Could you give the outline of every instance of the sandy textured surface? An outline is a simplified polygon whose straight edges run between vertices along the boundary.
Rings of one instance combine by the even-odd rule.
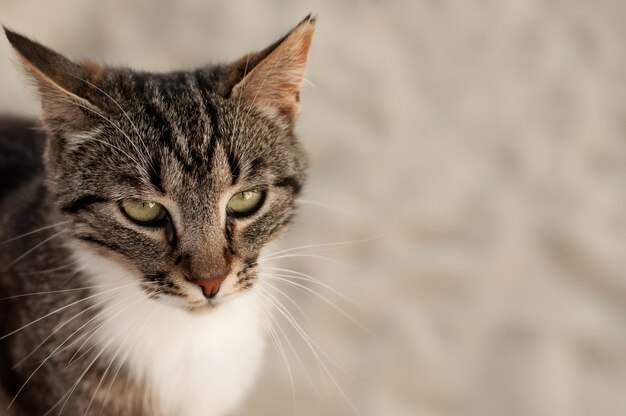
[[[336,381],[336,385],[287,321],[275,315],[303,366],[283,338],[295,386],[293,390],[276,348],[269,349],[264,375],[240,415],[354,415],[337,384],[363,416],[464,415],[569,415],[626,415],[626,25],[626,5],[620,1],[358,1],[303,3],[284,1],[238,3],[185,0],[174,2],[108,2],[5,0],[0,4],[2,22],[75,57],[88,57],[141,68],[163,70],[237,57],[249,49],[263,47],[311,10],[320,15],[308,78],[313,83],[303,93],[303,111],[298,129],[312,156],[313,168],[305,199],[334,206],[335,211],[307,203],[294,229],[273,249],[383,235],[377,240],[320,253],[354,266],[348,267],[314,257],[284,257],[279,265],[309,274],[359,303],[355,306],[322,287],[306,283],[373,331],[364,332],[317,296],[275,282],[295,303],[276,293],[318,345],[312,347]],[[0,41],[0,111],[35,115],[38,104],[9,59],[8,45]],[[352,376],[344,375],[331,360]]]

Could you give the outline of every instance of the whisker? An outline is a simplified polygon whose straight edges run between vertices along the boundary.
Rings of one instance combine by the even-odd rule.
[[[80,360],[90,352],[96,345],[95,343],[88,349],[79,356],[77,356],[81,351],[84,346],[88,343],[91,338],[95,335],[107,324],[122,313],[130,308],[130,306],[119,311],[112,316],[108,319],[102,322],[94,328],[84,334],[78,339],[75,341],[77,342],[85,336],[89,335],[83,342],[70,359],[68,365]],[[153,290],[146,296],[148,297],[158,292],[158,290]],[[122,303],[125,301],[124,297],[120,303]],[[132,306],[139,302],[135,302]]]
[[[305,253],[290,253],[274,256],[259,257],[259,261],[272,261],[280,259],[289,258],[300,258],[304,257],[313,258],[326,261],[331,263],[337,265],[347,268],[356,269],[356,267],[328,257],[315,254]]]
[[[110,383],[101,408],[100,415],[106,407],[108,400],[109,395],[116,379],[123,365],[128,358],[132,349],[140,338],[140,333],[141,335],[147,326],[147,324],[154,318],[157,309],[153,309],[148,319],[144,319],[144,323],[138,333],[137,337],[133,340],[131,344],[120,361]],[[157,289],[153,294],[159,291]]]
[[[324,251],[328,249],[351,246],[352,245],[364,243],[377,240],[383,237],[380,235],[361,239],[336,242],[323,243],[315,244],[311,244],[288,248],[280,251],[274,252],[264,256],[261,256],[260,259],[272,258],[271,256],[285,253],[298,252],[303,250],[316,249],[310,252],[315,252]]]
[[[66,232],[66,230],[62,230],[45,239],[25,252],[21,255],[19,256],[13,261],[3,269],[3,271],[7,271],[8,270],[14,265],[34,251],[38,248],[42,246],[53,239]]]
[[[117,356],[121,350],[124,344],[132,333],[132,331],[126,331],[126,335],[110,361],[102,375],[98,384],[95,389],[91,399],[85,411],[84,415],[87,416],[88,413],[94,400],[96,395],[99,390],[102,383],[113,363]],[[140,315],[136,314],[132,324],[139,322]]]
[[[310,327],[311,325],[310,321],[306,314],[300,305],[291,298],[286,292],[275,286],[270,284],[271,283],[267,282],[269,287],[276,291],[280,294],[282,295],[292,304],[305,320],[306,324]],[[268,289],[262,288],[266,291]]]
[[[101,295],[119,289],[117,288],[113,288],[103,292],[94,294],[79,300],[73,302],[46,314],[43,316],[38,318],[23,326],[4,335],[0,336],[0,341],[5,339],[14,334],[44,319],[64,310],[73,306],[77,304]]]
[[[334,294],[356,306],[360,306],[358,302],[351,298],[343,294],[329,285],[315,278],[310,275],[300,272],[288,269],[276,267],[264,267],[263,270],[276,270],[291,274],[290,275],[276,274],[282,277],[287,277],[310,282],[326,289],[330,291]]]
[[[346,318],[368,334],[373,335],[373,332],[334,303],[324,296],[308,287],[301,284],[282,277],[280,275],[263,274],[263,276],[286,284],[302,290],[312,294],[320,299],[326,303],[334,309],[340,313]]]
[[[302,83],[304,83],[311,87],[315,89],[316,87],[313,82],[303,76],[302,79]]]
[[[289,301],[296,309],[300,313],[306,324],[309,328],[312,327],[311,322],[307,315],[300,305],[290,296],[284,291],[267,281],[267,285],[273,290],[277,292]],[[319,395],[317,388],[310,377],[298,354],[293,346],[290,341],[288,336],[284,332],[280,326],[278,326],[286,340],[290,346],[294,354],[305,372],[307,378],[318,395]],[[269,290],[261,286],[262,290],[267,292]]]
[[[349,373],[333,359],[330,356],[324,349],[320,347],[318,343],[314,341],[312,337],[306,333],[300,324],[293,315],[275,296],[265,289],[264,292],[276,302],[281,308],[282,311],[288,315],[289,320],[292,325],[295,325],[294,328],[303,338],[303,340],[308,341],[307,344],[311,343],[308,347],[315,346],[320,353],[334,366],[351,379],[355,379],[356,378]]]
[[[0,245],[2,245],[22,238],[39,232],[65,224],[69,222],[70,221],[64,221],[49,225],[48,225],[28,232],[11,238],[7,240],[0,242]]]
[[[360,413],[346,394],[319,355],[317,351],[313,346],[314,346],[334,365],[348,376],[352,377],[347,373],[330,358],[308,334],[304,331],[302,329],[298,323],[287,309],[272,295],[268,291],[264,292],[269,296],[275,300],[268,299],[275,307],[279,312],[294,328],[301,336],[316,359],[345,400],[356,414],[360,414]]]
[[[15,364],[14,368],[19,367],[55,334],[65,326],[82,314],[117,296],[117,294],[113,294],[108,298],[94,304],[84,309],[76,314],[71,318],[64,322],[62,325],[58,326],[42,341],[27,355]],[[85,324],[76,331],[69,336],[64,343],[83,327],[87,325]],[[86,323],[91,322],[91,320]]]
[[[272,315],[272,319],[283,336],[291,350],[295,356],[305,375],[308,381],[312,387],[318,397],[321,398],[321,394],[317,388],[298,353],[287,335]],[[290,297],[283,291],[276,287],[267,283],[274,290],[275,290],[281,294],[291,302],[303,316],[307,324],[310,326],[310,321],[306,315],[301,307]],[[263,292],[268,290],[261,286],[260,287]],[[261,292],[261,296],[265,299],[265,297]]]
[[[71,334],[46,357],[37,367],[30,375],[22,385],[14,396],[12,400],[7,408],[11,407],[19,395],[34,376],[38,371],[71,337],[79,331],[91,321],[90,320]],[[23,361],[32,355],[52,334],[51,334],[28,355],[15,366],[20,365]],[[89,309],[98,305],[97,303],[89,308],[84,310],[62,325],[63,326],[68,323],[79,315],[85,312]],[[57,330],[61,328],[59,327]]]
[[[81,271],[80,269],[76,268],[73,273],[69,274],[67,278],[61,284],[62,287],[64,287],[70,284],[73,280]]]
[[[62,413],[70,398],[73,393],[82,380],[89,370],[98,359],[111,344],[114,340],[118,338],[121,332],[117,336],[111,339],[106,345],[102,347],[100,351],[92,361],[88,364],[86,368],[82,373],[77,380],[66,394],[50,409],[42,416],[47,416],[52,410],[58,406],[65,397],[65,400],[59,412],[59,416]],[[141,301],[147,299],[151,295],[147,295],[140,297],[137,301],[126,308],[123,311],[127,310]]]
[[[60,293],[64,293],[89,289],[94,289],[104,287],[108,287],[118,285],[117,283],[110,283],[106,284],[90,286],[74,288],[57,290],[36,292],[15,295],[10,297],[0,298],[0,301],[2,301],[19,298],[31,296],[44,295]]]
[[[25,275],[37,275],[55,272],[56,271],[63,270],[71,267],[78,263],[77,261],[73,261],[63,266],[41,270],[36,271],[32,272],[27,272],[21,274]]]
[[[311,200],[308,200],[300,198],[296,200],[298,203],[308,205],[324,208],[341,214],[346,216],[353,217],[358,215],[353,212],[342,208],[333,206],[323,203]]]
[[[267,329],[278,352],[284,367],[288,375],[289,380],[291,389],[292,397],[292,402],[295,409],[296,400],[295,395],[295,384],[291,368],[290,367],[286,353],[274,326],[273,323],[276,324],[275,317],[274,319],[270,314],[268,319],[268,316],[262,307],[261,310],[262,316],[267,324]],[[265,297],[261,292],[260,294],[264,299]],[[276,326],[280,329],[278,325]]]
[[[74,353],[68,362],[68,365],[79,361],[85,356],[96,346],[95,342],[92,346],[82,353],[80,352],[98,332],[107,324],[124,311],[128,309],[127,307],[126,309],[117,312],[113,316],[106,320],[101,322],[83,334],[72,343],[73,345],[79,342],[84,338],[84,340],[82,343]],[[115,305],[115,307],[125,302],[125,298]],[[115,309],[113,308],[109,308],[108,310]]]

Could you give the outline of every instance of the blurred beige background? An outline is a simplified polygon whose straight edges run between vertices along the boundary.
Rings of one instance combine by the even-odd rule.
[[[159,1],[1,0],[0,21],[75,58],[87,57],[149,70],[167,70],[234,58],[270,43],[311,11],[320,15],[312,53],[298,131],[311,154],[313,167],[301,215],[290,233],[272,249],[380,236],[376,240],[315,252],[305,248],[290,253],[311,255],[278,259],[279,266],[306,273],[358,302],[358,307],[318,285],[301,281],[369,328],[372,334],[361,329],[319,297],[277,281],[276,285],[295,303],[276,292],[317,345],[319,360],[278,312],[276,318],[294,383],[293,390],[278,349],[269,347],[263,376],[239,415],[352,415],[352,405],[364,416],[577,415],[626,415],[626,43],[626,3],[618,0],[586,1],[491,0],[477,1],[288,1],[222,2],[203,0]],[[16,68],[6,41],[0,41],[0,113],[38,114],[36,97]],[[350,265],[341,265],[314,256],[323,255]]]

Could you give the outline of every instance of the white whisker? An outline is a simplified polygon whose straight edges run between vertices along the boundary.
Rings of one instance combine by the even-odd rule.
[[[283,268],[273,267],[264,267],[263,270],[274,270],[289,273],[289,275],[277,274],[278,276],[297,279],[310,282],[326,289],[330,291],[334,294],[356,306],[361,306],[355,300],[343,294],[329,285],[319,280],[314,278],[310,275],[292,270]]]
[[[17,362],[14,367],[19,367],[43,345],[56,333],[60,330],[66,325],[84,313],[117,296],[115,293],[108,298],[98,302],[82,310],[66,321],[62,324],[58,326],[42,341],[27,355]],[[73,332],[68,339],[75,334]],[[79,330],[83,328],[81,327]]]
[[[8,407],[9,408],[11,407],[19,395],[23,390],[29,382],[43,365],[75,334],[79,331],[91,321],[90,320],[71,334],[46,357],[36,368],[30,375],[22,385],[14,396]],[[28,355],[17,364],[18,365],[33,354],[55,331],[56,333],[56,330],[51,334]],[[99,304],[95,304],[76,315],[71,319],[62,325],[63,326],[69,322],[77,317],[77,316],[98,305]],[[105,301],[99,302],[101,303]]]
[[[125,300],[107,306],[92,317],[67,338],[69,339],[74,336],[78,332],[107,312],[114,309],[124,301]],[[93,333],[97,327],[86,329],[81,335],[76,338],[64,348],[58,352],[62,352],[66,350],[71,348],[86,336]],[[113,295],[101,301],[97,302],[95,306],[98,306],[102,304],[112,300],[118,297],[120,293],[113,293]],[[125,288],[136,283],[126,284],[126,285],[119,286],[115,289]]]
[[[288,315],[284,317],[293,325],[295,330],[302,336],[304,341],[308,343],[309,349],[312,346],[316,347],[319,352],[327,359],[338,369],[347,376],[353,379],[355,378],[345,370],[337,363],[330,356],[325,350],[320,347],[318,343],[314,341],[312,337],[302,328],[301,324],[297,321],[293,315],[275,296],[265,289],[264,290],[265,294],[277,303],[275,306],[280,306],[279,311],[283,312]]]
[[[114,314],[106,320],[101,322],[96,326],[75,341],[77,342],[85,336],[89,335],[83,342],[80,346],[75,352],[68,362],[68,366],[69,365],[80,360],[89,353],[92,349],[96,347],[95,343],[88,349],[79,356],[77,356],[81,351],[82,349],[91,339],[94,336],[107,324],[112,321],[118,316],[130,308],[130,306],[129,307],[119,310]],[[123,299],[115,305],[116,306],[108,309],[114,309],[118,305],[127,301],[127,299]],[[134,306],[137,302],[131,305]]]
[[[8,270],[14,265],[34,251],[38,248],[42,246],[53,239],[66,232],[66,230],[62,230],[45,239],[25,252],[21,255],[19,256],[13,261],[3,269],[3,271],[7,271]]]
[[[0,298],[0,302],[1,301],[19,298],[30,296],[43,295],[72,292],[77,291],[107,287],[120,285],[117,283],[110,283],[106,284],[91,286],[65,289],[57,290],[36,292],[21,294],[16,295],[4,298]]]
[[[106,406],[111,390],[120,371],[123,365],[126,361],[136,343],[140,338],[140,333],[141,335],[147,326],[147,325],[154,317],[156,313],[157,309],[153,309],[151,314],[150,314],[149,318],[145,319],[143,324],[141,328],[138,332],[138,335],[133,341],[125,353],[121,360],[119,360],[117,368],[113,376],[106,393],[104,398],[100,413],[102,414]]]
[[[292,402],[295,409],[296,398],[295,395],[295,384],[292,371],[289,364],[288,358],[281,341],[276,331],[274,324],[276,324],[275,318],[271,314],[267,315],[262,308],[261,310],[262,316],[267,325],[267,328],[271,338],[278,352],[288,376],[290,384],[292,396]],[[276,327],[282,331],[282,329],[277,324]],[[261,292],[260,295],[261,297],[266,298]]]
[[[69,222],[70,221],[64,221],[49,225],[47,225],[42,227],[28,232],[11,238],[7,240],[0,242],[0,245],[2,245],[22,238],[39,232],[65,224]]]
[[[298,203],[308,205],[324,208],[341,214],[347,216],[351,217],[358,216],[352,212],[342,208],[340,208],[319,202],[300,198],[296,200]]]
[[[99,390],[102,383],[117,356],[121,350],[124,344],[129,338],[133,331],[127,331],[125,330],[120,332],[126,332],[126,335],[118,348],[115,353],[111,358],[105,370],[102,375],[98,384],[95,389],[91,399],[85,411],[84,415],[87,416],[88,413],[94,400],[96,395]],[[135,324],[138,322],[141,315],[137,314],[132,322]],[[126,329],[130,329],[130,324]]]
[[[300,356],[287,335],[278,323],[275,323],[295,356],[307,379],[311,386],[315,392],[318,398],[322,397],[316,385],[313,381],[309,373]],[[300,312],[306,323],[310,328],[311,323],[303,309],[286,293],[282,290],[274,286],[267,282],[269,287],[285,297]],[[266,291],[268,290],[261,286],[261,291]],[[274,322],[277,321],[273,318]]]
[[[59,412],[60,415],[62,413],[70,398],[73,393],[84,377],[98,359],[113,342],[115,340],[121,335],[122,330],[118,335],[112,338],[107,344],[103,346],[99,352],[92,361],[88,364],[86,368],[79,377],[67,393],[61,397],[61,399],[50,409],[42,416],[46,416],[59,405],[64,398],[66,398]],[[150,295],[140,296],[137,301],[129,306],[118,313],[120,313],[127,310],[141,301],[145,299],[149,298]],[[129,325],[134,322],[135,321],[130,321]]]
[[[64,270],[73,266],[78,263],[75,261],[73,261],[65,265],[47,269],[39,270],[31,272],[26,272],[22,274],[24,275],[38,275],[56,272],[54,271]]]
[[[341,314],[351,322],[367,333],[373,335],[373,332],[334,303],[324,296],[308,287],[301,284],[282,277],[279,275],[267,274],[263,274],[263,276],[286,284],[291,286],[302,290],[314,295],[326,303]]]
[[[288,253],[290,254],[285,254],[274,256],[260,257],[259,260],[264,261],[272,261],[280,259],[289,258],[300,258],[304,257],[313,258],[326,261],[343,267],[348,268],[355,269],[356,267],[328,257],[315,254],[303,253]]]
[[[267,259],[271,259],[275,255],[286,253],[299,252],[303,250],[311,250],[309,252],[314,252],[324,251],[335,248],[345,247],[377,240],[383,237],[381,236],[375,236],[373,237],[365,238],[363,239],[334,242],[314,244],[311,244],[294,247],[289,248],[275,252],[260,257],[258,258],[262,260]]]
[[[100,293],[97,293],[76,301],[57,309],[42,316],[19,328],[1,336],[0,337],[0,341],[7,338],[12,335],[24,329],[29,327],[34,324],[41,321],[46,318],[73,306],[77,304],[109,292],[119,289],[117,288],[113,288]]]
[[[346,394],[319,355],[318,350],[337,368],[350,377],[352,377],[347,373],[330,358],[309,335],[305,332],[287,309],[270,293],[266,291],[265,293],[271,298],[265,298],[270,301],[270,303],[274,305],[276,309],[292,326],[305,342],[308,347],[331,381],[333,383],[345,400],[356,414],[361,414]]]

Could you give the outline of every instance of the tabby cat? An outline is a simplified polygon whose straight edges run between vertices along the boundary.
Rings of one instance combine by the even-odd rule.
[[[10,411],[18,415],[220,415],[232,412],[251,388],[263,359],[264,333],[259,314],[258,261],[260,250],[287,227],[295,212],[296,200],[305,180],[306,156],[293,131],[299,108],[299,95],[316,20],[308,16],[285,36],[262,51],[249,54],[228,65],[209,66],[190,71],[152,73],[102,66],[90,61],[75,62],[5,27],[6,36],[38,89],[43,109],[43,130],[31,121],[4,119],[0,121],[0,390],[11,402]]]

